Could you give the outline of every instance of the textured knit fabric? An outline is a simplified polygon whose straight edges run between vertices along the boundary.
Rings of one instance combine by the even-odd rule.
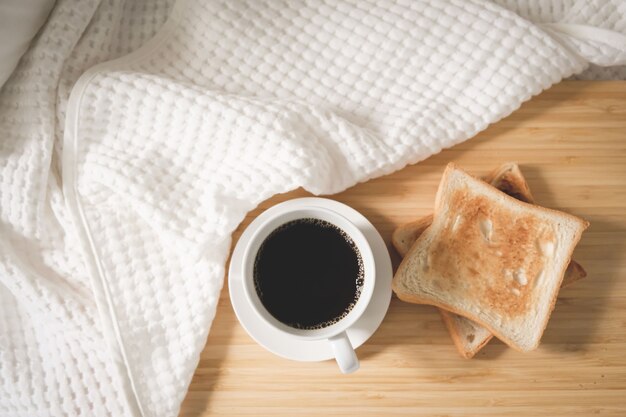
[[[176,416],[210,329],[222,283],[232,232],[247,212],[269,197],[301,186],[315,193],[333,193],[416,162],[464,140],[517,109],[522,102],[564,78],[583,72],[589,65],[626,65],[620,42],[626,35],[624,2],[527,2],[445,1],[282,2],[276,1],[136,2],[59,0],[43,29],[0,94],[0,416]],[[87,69],[133,51],[129,56]]]

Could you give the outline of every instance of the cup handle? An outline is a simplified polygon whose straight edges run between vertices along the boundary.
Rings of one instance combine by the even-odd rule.
[[[349,374],[354,372],[359,369],[360,364],[358,359],[345,331],[328,339],[332,347],[336,361],[340,369],[343,374]]]

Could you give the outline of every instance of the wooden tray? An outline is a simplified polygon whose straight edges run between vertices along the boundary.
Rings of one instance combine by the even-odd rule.
[[[181,411],[181,416],[421,416],[555,416],[626,415],[626,202],[626,81],[596,82],[563,82],[528,102],[517,112],[466,142],[391,175],[360,184],[332,198],[355,207],[373,222],[387,242],[396,266],[399,260],[388,241],[395,226],[431,212],[436,188],[445,165],[452,160],[473,174],[483,175],[504,161],[518,161],[539,204],[568,211],[592,222],[574,255],[589,273],[587,278],[562,291],[538,351],[519,354],[494,338],[473,360],[460,358],[434,307],[406,304],[393,297],[387,316],[376,334],[357,351],[362,367],[355,375],[341,376],[334,362],[308,363],[291,362],[272,355],[254,342],[237,322],[224,286],[213,326]],[[250,213],[234,235],[234,244],[245,226],[263,210],[285,199],[310,195],[301,190],[272,198]]]

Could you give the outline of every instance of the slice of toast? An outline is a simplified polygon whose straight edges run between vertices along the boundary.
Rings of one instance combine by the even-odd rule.
[[[405,301],[433,305],[466,317],[482,325],[510,346],[522,351],[532,350],[537,347],[555,303],[559,288],[572,253],[588,223],[572,215],[521,202],[449,164],[444,173],[437,192],[433,222],[416,241],[398,268],[392,286],[399,298]]]
[[[493,336],[486,328],[466,318],[439,308],[443,320],[452,338],[459,353],[466,358],[472,358],[482,347],[486,345]],[[534,199],[523,175],[517,164],[513,162],[503,164],[482,179],[518,200],[534,204]],[[398,227],[392,235],[392,243],[399,254],[404,257],[414,242],[432,222],[433,216],[432,214]],[[585,277],[586,273],[581,265],[572,260],[567,269],[564,277],[562,287]]]

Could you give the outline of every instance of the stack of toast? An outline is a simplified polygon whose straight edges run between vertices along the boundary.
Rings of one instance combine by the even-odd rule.
[[[473,177],[451,164],[446,168],[437,192],[434,214],[399,227],[393,234],[392,243],[403,258],[393,280],[393,290],[402,301],[437,306],[458,350],[463,357],[472,358],[494,335],[518,351],[529,351],[537,347],[554,306],[560,287],[585,277],[586,273],[580,265],[571,259],[572,252],[589,223],[569,214],[537,206],[517,163],[505,163],[482,180]]]

